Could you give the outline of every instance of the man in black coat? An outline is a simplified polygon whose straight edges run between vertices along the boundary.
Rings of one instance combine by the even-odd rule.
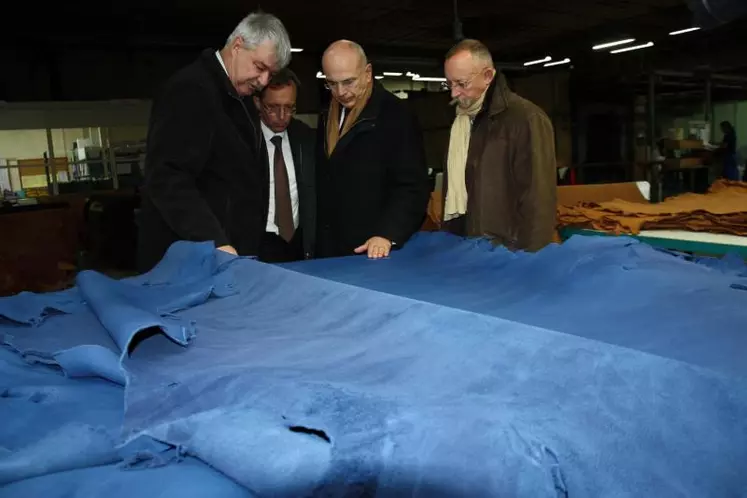
[[[269,196],[269,179],[267,153],[255,107],[247,97],[261,90],[274,72],[287,65],[290,59],[290,39],[281,21],[270,14],[256,13],[248,16],[239,23],[220,52],[207,50],[194,62],[177,73],[167,82],[152,106],[147,143],[144,186],[139,219],[138,260],[140,271],[146,271],[158,263],[171,244],[178,240],[213,241],[218,249],[238,255],[258,255],[267,223]]]
[[[387,257],[393,247],[401,247],[420,227],[424,219],[429,198],[429,186],[422,133],[414,116],[403,102],[374,81],[371,67],[362,48],[354,42],[342,40],[332,44],[325,52],[322,61],[327,86],[332,97],[329,109],[321,114],[318,128],[317,195],[318,202],[317,225],[317,257],[335,257],[365,253],[371,258]]]
[[[300,83],[297,77],[291,70],[286,68],[277,72],[262,92],[253,98],[261,119],[261,126],[270,165],[270,193],[267,226],[259,252],[259,259],[268,262],[288,262],[313,257],[315,237],[316,198],[315,193],[315,133],[308,125],[294,118],[297,96]]]

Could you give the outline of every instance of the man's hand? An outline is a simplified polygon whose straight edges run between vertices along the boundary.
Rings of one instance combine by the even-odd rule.
[[[385,258],[389,256],[391,250],[392,244],[390,241],[382,237],[376,236],[371,238],[353,251],[357,254],[367,252],[369,258],[376,259]]]
[[[217,249],[230,254],[236,255],[238,256],[236,249],[233,246],[229,245],[225,245],[217,248]]]

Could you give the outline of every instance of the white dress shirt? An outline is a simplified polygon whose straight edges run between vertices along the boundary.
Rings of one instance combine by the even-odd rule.
[[[279,230],[275,222],[275,197],[274,174],[274,161],[275,147],[271,140],[274,136],[282,136],[282,152],[288,175],[294,227],[298,229],[299,223],[299,202],[298,191],[293,158],[288,136],[287,129],[280,133],[276,133],[271,130],[261,121],[261,126],[267,147],[269,160],[269,177],[270,181],[269,188],[269,203],[268,210],[267,231],[278,234]]]
[[[215,54],[221,66],[229,77],[227,69],[221,55],[219,51],[216,51]]]

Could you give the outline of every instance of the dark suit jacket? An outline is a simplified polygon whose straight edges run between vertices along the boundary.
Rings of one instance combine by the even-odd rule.
[[[317,190],[318,220],[317,257],[334,257],[352,255],[355,248],[363,244],[372,236],[382,236],[394,242],[399,248],[420,228],[425,216],[430,192],[422,133],[414,115],[402,101],[375,82],[371,98],[353,126],[340,140],[329,158],[325,155],[327,111],[322,113],[317,131]]]
[[[315,141],[315,131],[299,120],[293,119],[287,129],[288,137],[292,152],[299,199],[299,225],[302,230],[303,238],[304,257],[308,259],[313,258],[315,253],[316,233],[316,181],[315,164],[316,160]]]
[[[159,262],[170,245],[177,240],[212,241],[218,246],[230,244],[242,255],[256,255],[266,227],[269,196],[269,168],[266,145],[262,136],[256,109],[249,99],[238,96],[212,50],[206,50],[197,60],[177,73],[167,81],[153,104],[148,131],[144,186],[139,219],[138,255],[140,271],[146,271]]]

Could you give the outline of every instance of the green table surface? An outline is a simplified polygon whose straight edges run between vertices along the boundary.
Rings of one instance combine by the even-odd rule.
[[[705,240],[689,240],[666,237],[658,237],[649,231],[642,235],[624,235],[636,239],[658,248],[698,254],[702,254],[718,256],[724,255],[728,253],[736,253],[747,260],[747,237],[733,237],[733,240],[743,239],[743,243],[728,243]],[[560,230],[561,239],[566,240],[574,235],[593,236],[618,236],[615,234],[591,229],[567,227]],[[707,239],[710,234],[697,234],[703,239]],[[689,238],[697,238],[691,234]]]

